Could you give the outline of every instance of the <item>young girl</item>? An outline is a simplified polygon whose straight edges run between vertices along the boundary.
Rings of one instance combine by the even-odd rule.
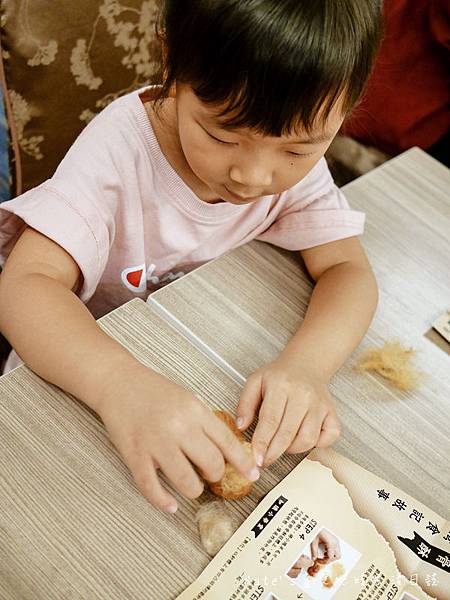
[[[24,362],[39,375],[79,398],[99,414],[144,497],[154,506],[174,513],[177,501],[159,482],[158,469],[189,499],[200,495],[203,487],[194,466],[209,480],[218,481],[224,472],[224,458],[251,480],[259,478],[258,466],[267,466],[285,452],[296,453],[335,442],[340,425],[326,384],[364,336],[377,304],[377,286],[357,236],[363,232],[364,214],[352,210],[331,179],[323,155],[359,95],[368,76],[379,37],[380,11],[376,0],[200,0],[193,2],[166,0],[162,33],[166,60],[164,86],[138,90],[111,103],[80,134],[51,179],[1,206],[0,253],[5,266],[0,278],[0,328]],[[252,441],[255,456],[250,458],[224,424],[192,394],[135,360],[124,348],[101,331],[95,319],[133,297],[145,298],[158,286],[227,251],[256,238],[299,252],[316,284],[303,325],[278,358],[249,377],[237,408],[238,426],[245,430],[258,412],[258,422]]]

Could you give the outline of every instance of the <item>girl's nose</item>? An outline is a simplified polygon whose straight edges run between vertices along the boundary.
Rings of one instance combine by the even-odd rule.
[[[249,161],[247,164],[242,163],[233,165],[229,172],[230,179],[239,184],[251,192],[262,191],[271,185],[272,181],[272,170],[270,166],[261,163]]]

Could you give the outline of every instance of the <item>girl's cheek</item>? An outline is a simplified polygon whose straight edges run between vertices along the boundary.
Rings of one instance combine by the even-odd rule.
[[[194,137],[186,137],[182,139],[182,146],[184,154],[188,161],[191,166],[195,165],[199,165],[204,160],[205,150],[203,145]]]
[[[198,169],[216,172],[218,170],[223,171],[226,167],[226,161],[219,149],[203,144],[201,145],[196,145],[193,149],[195,163]]]
[[[319,159],[316,158],[312,159],[307,158],[303,159],[298,159],[294,158],[293,160],[288,159],[288,166],[284,168],[284,180],[281,184],[281,187],[286,190],[292,187],[301,181],[305,177],[306,177],[318,161]]]
[[[197,153],[189,159],[189,164],[191,169],[196,176],[203,181],[209,184],[213,182],[222,182],[224,177],[224,166],[220,167],[220,163],[218,166],[217,158],[211,155],[211,153]]]

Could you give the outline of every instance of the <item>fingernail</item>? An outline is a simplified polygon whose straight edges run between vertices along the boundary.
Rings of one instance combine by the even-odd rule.
[[[259,467],[262,467],[264,461],[264,457],[262,453],[258,453],[256,457],[256,462]]]
[[[243,426],[244,422],[244,421],[243,417],[239,417],[236,421],[236,424],[237,428],[241,428]]]
[[[260,473],[258,469],[257,468],[253,468],[250,472],[250,478],[249,476],[250,481],[255,481],[259,479],[260,475]]]
[[[170,505],[166,507],[166,511],[172,514],[176,512],[178,507],[176,506],[178,505]]]

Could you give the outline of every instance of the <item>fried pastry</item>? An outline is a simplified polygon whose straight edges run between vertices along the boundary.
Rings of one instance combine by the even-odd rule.
[[[213,482],[206,480],[210,489],[215,495],[232,500],[241,498],[249,494],[252,488],[253,482],[248,480],[237,471],[234,466],[225,461],[225,471],[221,480],[217,482]],[[233,432],[242,444],[251,455],[252,448],[250,443],[246,441],[242,434],[236,426],[234,419],[228,412],[216,410],[214,414],[222,420]]]

